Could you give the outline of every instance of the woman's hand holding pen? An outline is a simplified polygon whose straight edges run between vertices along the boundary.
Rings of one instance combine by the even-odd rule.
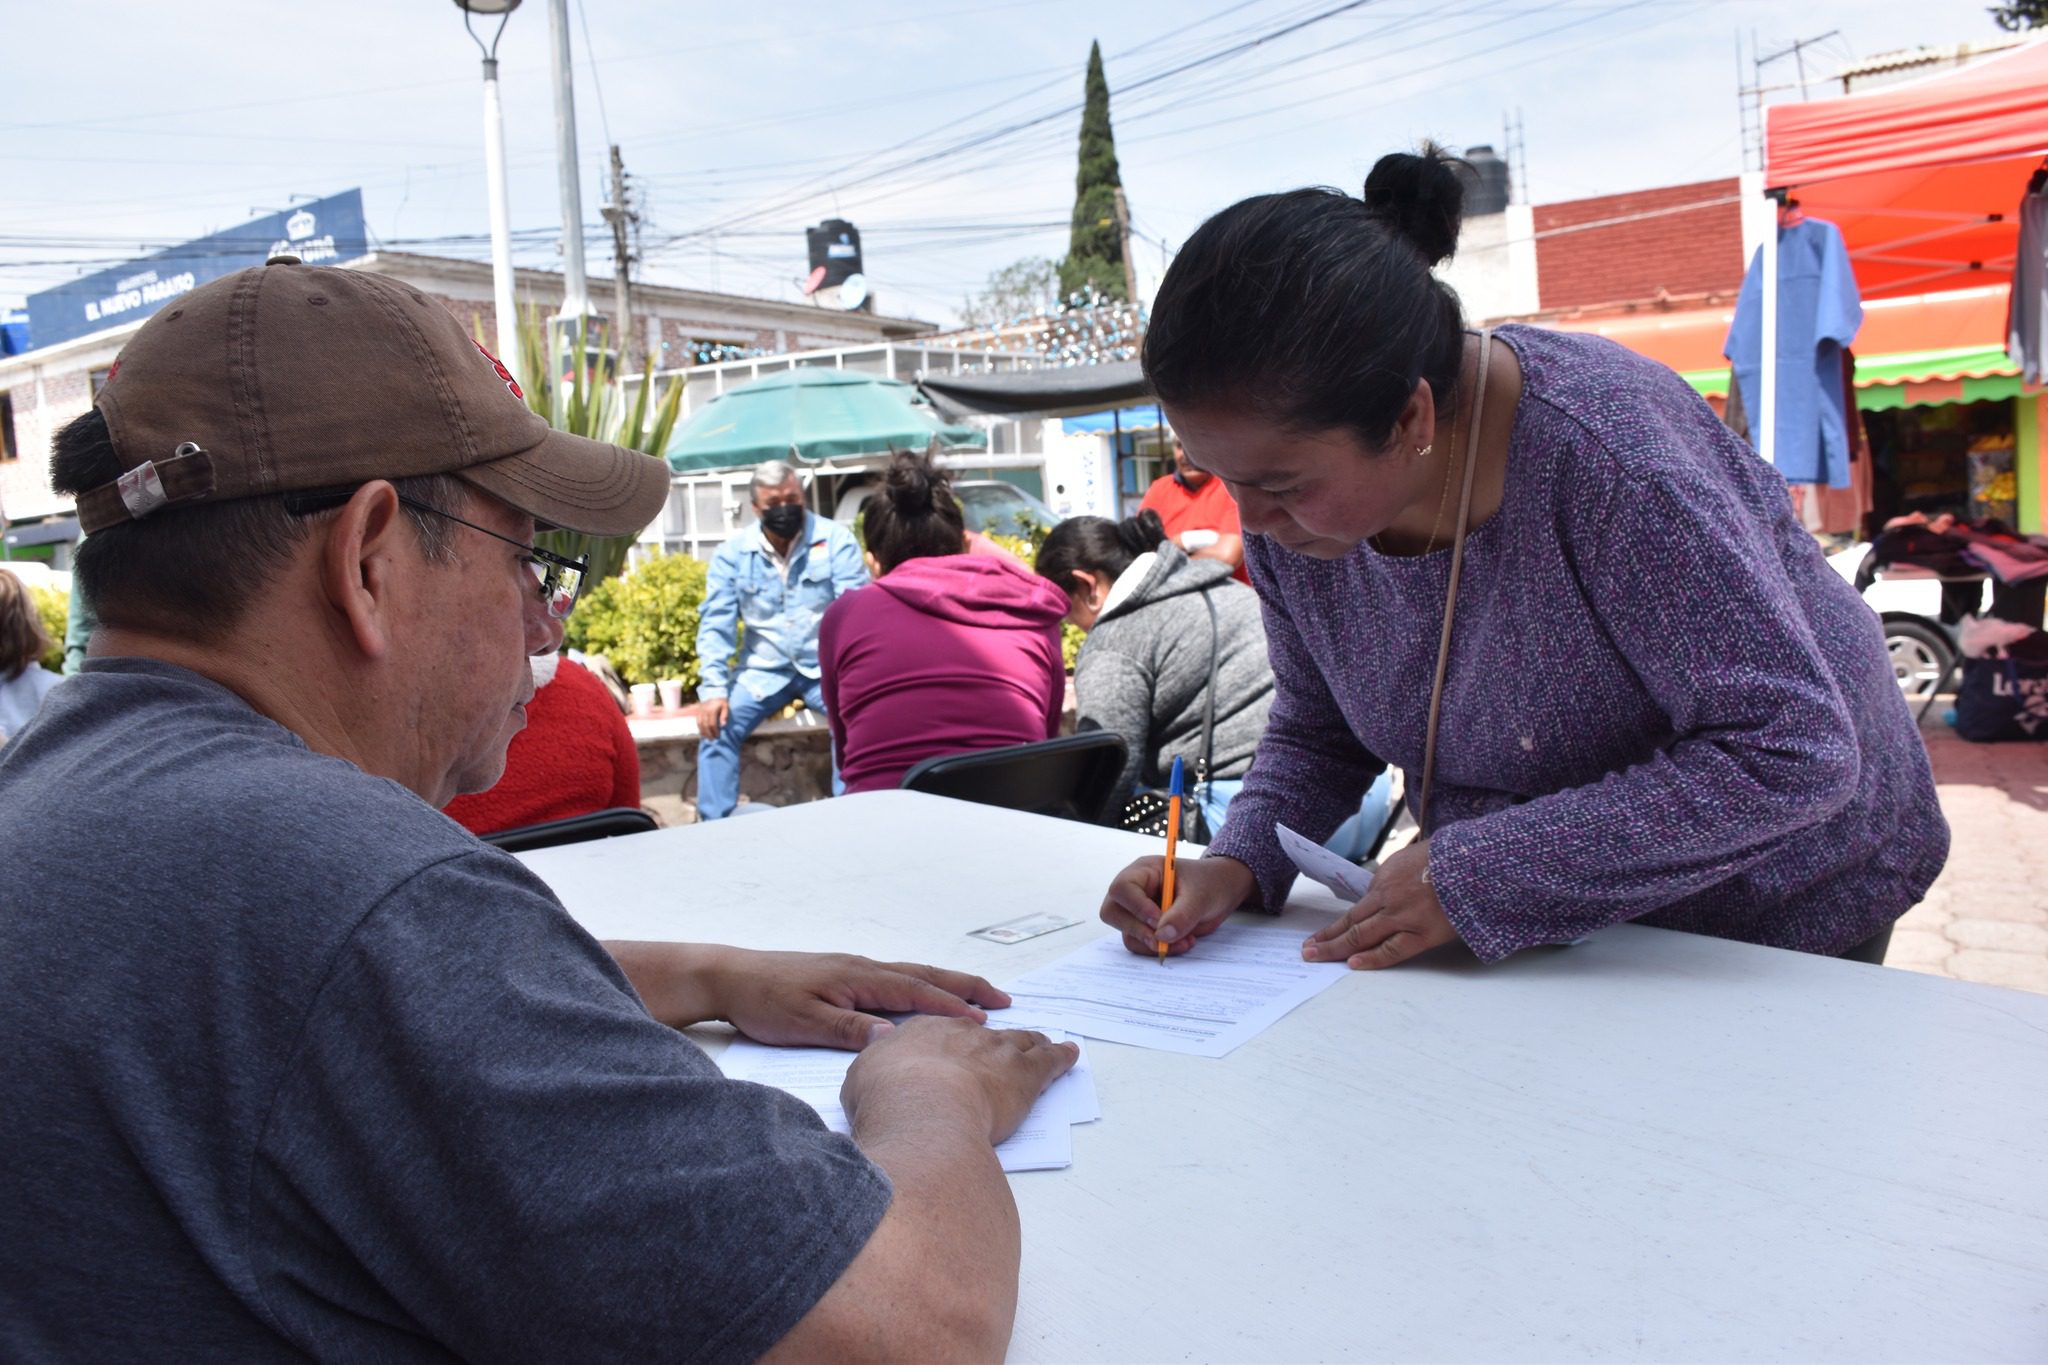
[[[1429,949],[1457,940],[1459,934],[1448,918],[1428,876],[1428,845],[1426,839],[1402,849],[1380,863],[1365,896],[1336,920],[1310,936],[1303,944],[1304,960],[1326,962],[1343,961],[1354,970],[1390,967]]]
[[[1163,889],[1164,857],[1150,856],[1134,861],[1113,879],[1100,910],[1101,920],[1122,934],[1128,951],[1146,956],[1155,955],[1159,942],[1166,942],[1168,954],[1186,953],[1197,939],[1215,931],[1231,913],[1251,902],[1257,887],[1249,867],[1235,859],[1218,856],[1176,860],[1176,884],[1171,909],[1162,913],[1158,900]]]

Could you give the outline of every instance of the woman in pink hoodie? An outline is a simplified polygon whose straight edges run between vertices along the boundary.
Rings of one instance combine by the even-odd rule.
[[[1043,740],[1057,733],[1065,689],[1058,625],[1069,607],[1061,592],[1008,555],[969,554],[963,516],[946,477],[926,454],[896,454],[879,491],[862,505],[866,559],[875,584],[834,601],[821,620],[819,651],[827,716],[846,792],[896,788],[909,767],[930,756]]]

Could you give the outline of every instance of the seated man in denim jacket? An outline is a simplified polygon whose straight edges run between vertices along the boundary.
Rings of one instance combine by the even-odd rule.
[[[825,714],[817,651],[818,629],[825,610],[836,598],[870,581],[854,536],[836,522],[807,513],[798,477],[787,463],[772,460],[757,467],[751,483],[751,500],[760,520],[720,546],[711,563],[697,638],[701,675],[697,713],[700,735],[697,808],[700,821],[730,816],[739,795],[740,745],[758,724],[799,697],[822,718]],[[746,626],[737,680],[733,677],[736,625]]]

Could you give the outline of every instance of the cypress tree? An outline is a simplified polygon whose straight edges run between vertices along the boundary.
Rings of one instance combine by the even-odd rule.
[[[1079,140],[1079,159],[1069,252],[1059,266],[1060,289],[1068,296],[1091,285],[1103,296],[1120,300],[1126,299],[1123,241],[1117,220],[1115,197],[1121,181],[1109,111],[1109,95],[1099,44],[1092,43],[1086,74],[1085,101]]]

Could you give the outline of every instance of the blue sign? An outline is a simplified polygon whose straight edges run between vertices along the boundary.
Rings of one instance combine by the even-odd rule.
[[[368,249],[360,189],[353,190],[251,221],[198,240],[34,294],[27,299],[30,346],[40,348],[146,318],[172,300],[205,283],[281,254],[295,255],[308,264],[334,264],[364,256]]]

